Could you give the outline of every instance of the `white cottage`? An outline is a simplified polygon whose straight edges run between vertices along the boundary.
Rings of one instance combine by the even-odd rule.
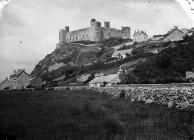
[[[114,58],[126,58],[128,54],[129,55],[130,55],[133,49],[131,48],[132,49],[120,50],[115,50],[115,51],[112,56]]]
[[[26,85],[26,80],[30,78],[30,75],[24,71],[26,70],[24,69],[19,69],[18,71],[14,71],[14,74],[10,75],[9,84],[9,89],[24,89]]]
[[[136,42],[144,42],[148,40],[148,36],[146,32],[138,30],[139,31],[135,31],[133,35],[133,41]]]
[[[89,86],[92,87],[106,87],[104,86],[108,87],[112,87],[110,86],[115,85],[120,82],[119,76],[116,74],[112,74],[114,75],[110,75],[98,77],[94,78],[93,80],[89,82]]]
[[[108,76],[100,75],[98,76],[91,81],[89,82],[89,86],[92,87],[110,87],[115,85],[121,82],[121,80],[119,76],[123,71],[121,68],[120,66],[120,68],[117,73],[118,74],[106,75]]]
[[[17,71],[13,71],[15,72],[11,75],[10,76],[9,80],[7,77],[0,85],[0,88],[1,90],[6,89],[11,89],[9,90],[18,89],[24,89],[26,86],[26,80],[30,78],[30,75],[24,71],[26,70],[24,69],[20,69]]]

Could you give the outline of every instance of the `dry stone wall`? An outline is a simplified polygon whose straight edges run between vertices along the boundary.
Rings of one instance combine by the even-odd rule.
[[[104,94],[110,95],[114,97],[125,98],[129,99],[132,102],[138,101],[142,101],[146,103],[155,103],[167,105],[169,107],[175,107],[179,109],[194,109],[194,85],[192,84],[174,84],[169,85],[130,85],[126,86],[108,87],[100,87],[102,88],[95,87],[81,86],[61,87],[55,87],[55,90],[59,91],[68,90],[72,90],[91,91],[91,93],[95,93]]]

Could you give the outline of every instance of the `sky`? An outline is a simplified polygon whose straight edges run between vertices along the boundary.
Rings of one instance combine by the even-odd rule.
[[[192,0],[115,0],[0,0],[0,81],[4,80],[7,77],[16,69],[23,68],[29,73],[33,70],[36,64],[55,49],[58,42],[58,31],[67,25],[70,26],[70,30],[73,30],[81,28],[88,27],[91,18],[95,18],[99,21],[110,21],[112,27],[119,28],[122,26],[127,26],[131,27],[132,31],[139,29],[147,32],[149,36],[157,34],[163,34],[172,28],[177,25],[180,28],[190,28],[194,26],[194,14],[192,14],[192,8],[193,4]]]

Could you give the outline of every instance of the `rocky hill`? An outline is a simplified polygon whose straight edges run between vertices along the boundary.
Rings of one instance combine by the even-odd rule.
[[[63,75],[68,71],[74,70],[80,68],[84,66],[89,66],[94,64],[103,63],[114,60],[114,58],[112,58],[112,53],[113,55],[115,48],[114,50],[113,46],[122,44],[123,43],[128,41],[130,40],[114,39],[113,38],[108,40],[95,44],[95,42],[79,42],[68,44],[61,44],[50,54],[49,54],[42,60],[38,63],[32,72],[31,75],[45,78],[45,75],[52,74],[56,75],[51,78],[49,78],[49,80],[53,80],[53,78],[58,78]]]
[[[165,48],[169,44],[163,45],[165,44],[151,43],[147,42],[141,43],[130,43],[130,40],[124,40],[116,38],[111,38],[111,39],[97,43],[93,42],[76,42],[69,44],[61,44],[50,54],[49,54],[42,60],[38,63],[32,72],[31,75],[35,76],[40,77],[44,80],[49,81],[60,81],[68,83],[74,82],[79,76],[84,75],[90,74],[92,77],[95,72],[101,72],[107,74],[112,74],[116,73],[121,65],[126,70],[132,68],[141,62],[146,60],[146,58],[156,55],[152,51],[157,48]],[[113,57],[114,53],[119,51],[126,53],[125,57],[117,58]],[[128,50],[130,50],[128,54]]]

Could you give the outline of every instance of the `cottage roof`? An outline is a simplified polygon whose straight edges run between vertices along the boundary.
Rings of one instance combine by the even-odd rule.
[[[88,83],[91,83],[89,84],[96,83],[101,83],[105,82],[109,83],[116,79],[118,76],[119,75],[115,74],[113,75],[109,75],[105,76],[97,77]]]
[[[185,34],[186,34],[190,31],[186,28],[183,28],[179,30],[181,31]]]
[[[19,72],[21,73],[15,73],[11,75],[10,74],[10,78],[15,78],[19,77],[22,73],[24,73],[29,76],[31,76],[29,74],[24,71]]]
[[[23,71],[16,76],[19,77],[22,73],[24,73],[29,76],[31,76],[29,74],[24,71]]]
[[[1,85],[7,81],[9,80],[7,79],[4,80],[4,81],[0,83],[0,85]]]
[[[146,32],[142,31],[138,31],[140,30],[136,31],[135,31],[133,35],[133,36],[137,35],[141,35],[142,34],[148,36]]]
[[[177,28],[175,28],[173,29],[166,34],[164,35],[163,39],[170,35],[172,33],[177,30],[178,31],[182,33],[183,35],[184,33],[182,31]]]

